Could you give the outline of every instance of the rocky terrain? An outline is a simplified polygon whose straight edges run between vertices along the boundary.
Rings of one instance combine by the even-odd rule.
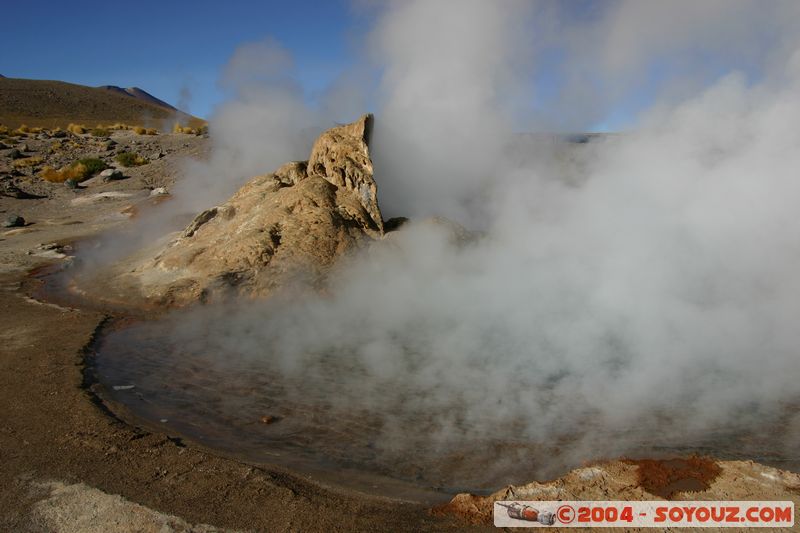
[[[0,236],[0,271],[23,271],[37,265],[39,261],[64,256],[58,250],[78,239],[89,237],[130,220],[141,208],[169,199],[169,192],[187,158],[206,158],[209,146],[208,139],[203,136],[180,134],[140,135],[128,130],[110,132],[107,137],[95,137],[89,134],[78,135],[64,132],[63,136],[54,137],[45,132],[2,138],[0,150],[0,222],[4,227]],[[80,182],[51,182],[42,178],[45,167],[61,168],[85,158],[98,159],[108,169]],[[119,154],[131,153],[141,155],[143,164],[126,168],[117,161]],[[15,164],[20,161],[31,162],[23,165]]]
[[[111,278],[112,291],[120,301],[139,290],[149,303],[172,306],[181,305],[230,293],[262,298],[275,288],[299,281],[318,287],[336,259],[369,241],[383,236],[383,221],[377,202],[377,190],[367,143],[371,116],[365,115],[352,124],[336,127],[322,134],[314,144],[308,161],[290,162],[273,172],[253,178],[226,202],[203,211],[181,232],[158,249],[140,252],[137,258],[123,261],[106,279]]]
[[[602,462],[573,470],[564,476],[548,482],[533,482],[519,486],[508,486],[488,496],[478,496],[470,494],[459,494],[446,504],[435,508],[434,514],[459,517],[467,523],[488,525],[493,524],[493,503],[497,501],[518,500],[528,501],[579,500],[671,500],[763,500],[800,502],[800,475],[765,466],[749,461],[717,461],[707,458],[692,457],[685,459],[659,460],[623,460]],[[703,531],[731,531],[723,528],[708,528]],[[630,528],[625,531],[648,530],[640,528]]]
[[[66,188],[64,183],[48,181],[41,176],[45,168],[60,169],[84,159],[98,159],[109,169],[116,169],[121,174],[113,174],[114,180],[104,179],[82,180],[77,188],[96,190],[96,186],[115,180],[115,188],[128,188],[127,184],[143,185],[151,190],[163,187],[170,187],[176,175],[175,171],[165,171],[165,158],[174,155],[198,155],[196,148],[205,144],[205,139],[183,134],[139,135],[130,130],[108,131],[105,135],[75,134],[62,131],[58,133],[45,131],[13,136],[0,136],[0,195],[20,199],[43,198],[56,198]],[[118,160],[123,153],[141,157],[140,164],[126,167]],[[125,182],[126,177],[138,178],[142,181]]]

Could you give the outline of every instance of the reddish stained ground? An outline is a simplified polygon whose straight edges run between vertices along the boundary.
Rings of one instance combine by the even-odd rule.
[[[699,456],[693,456],[686,458],[679,458],[659,460],[650,459],[628,460],[624,462],[638,466],[638,484],[649,493],[668,499],[678,492],[697,492],[707,490],[711,484],[721,472],[721,469],[713,459]]]

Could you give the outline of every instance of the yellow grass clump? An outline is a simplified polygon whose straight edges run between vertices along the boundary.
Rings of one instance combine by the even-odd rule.
[[[79,182],[89,178],[103,170],[106,166],[104,162],[98,159],[92,158],[87,158],[75,162],[58,170],[45,165],[39,175],[42,179],[52,182],[60,183],[70,179]]]
[[[31,157],[18,159],[13,161],[13,167],[18,169],[21,168],[33,167],[41,163],[44,159],[40,156],[33,156]]]
[[[133,131],[138,135],[145,135],[147,130],[146,129],[146,128],[139,126],[137,126],[133,128]]]
[[[146,130],[146,134],[149,135],[158,135],[158,133],[157,129],[153,128],[149,128]]]
[[[79,163],[62,168],[59,171],[48,166],[45,166],[40,173],[40,177],[45,180],[50,182],[61,183],[69,179],[79,181],[83,178],[87,171],[85,166]]]
[[[124,152],[117,155],[115,159],[120,164],[124,167],[140,166],[148,163],[148,160],[138,154],[129,152]]]
[[[182,126],[178,123],[176,123],[173,128],[173,133],[193,134],[196,133],[194,129],[188,126]]]
[[[4,125],[0,124],[0,134],[8,134],[10,131],[9,127],[8,127]]]
[[[68,131],[72,133],[78,135],[87,133],[86,132],[86,126],[70,123],[67,128]]]

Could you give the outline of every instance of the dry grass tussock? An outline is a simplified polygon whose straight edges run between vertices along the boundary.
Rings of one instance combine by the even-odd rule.
[[[198,134],[200,130],[187,126],[182,126],[177,122],[173,127],[173,133],[192,134]]]
[[[86,132],[86,128],[84,125],[80,125],[71,123],[67,126],[67,131],[77,135],[85,134]]]
[[[120,164],[124,167],[130,167],[144,165],[149,161],[143,157],[141,155],[129,152],[124,152],[117,155],[115,159]]]
[[[33,167],[38,165],[42,163],[43,159],[41,156],[33,156],[31,157],[17,159],[13,161],[13,167],[18,169],[22,168]]]
[[[51,182],[59,183],[71,180],[78,182],[88,179],[105,169],[106,165],[102,160],[91,158],[76,161],[69,165],[57,170],[46,165],[39,174],[42,179]]]

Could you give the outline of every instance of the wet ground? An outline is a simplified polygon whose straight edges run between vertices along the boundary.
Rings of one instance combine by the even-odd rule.
[[[179,315],[160,321],[120,321],[108,326],[95,345],[90,369],[102,395],[136,416],[165,430],[250,462],[278,464],[319,479],[389,496],[434,502],[459,492],[488,493],[504,485],[563,475],[570,469],[602,458],[610,440],[619,454],[634,458],[663,458],[700,453],[726,459],[753,459],[771,466],[794,471],[800,470],[800,454],[797,449],[781,445],[782,419],[797,411],[790,406],[769,416],[743,417],[740,426],[708,427],[704,432],[689,434],[680,430],[679,421],[665,422],[661,433],[635,431],[613,432],[587,425],[587,435],[562,435],[548,443],[535,442],[515,434],[512,428],[491,438],[432,440],[438,412],[410,412],[399,408],[388,414],[385,406],[366,404],[350,397],[343,374],[352,372],[343,356],[323,358],[300,374],[285,371],[264,346],[262,358],[243,358],[203,341],[201,332],[195,342],[171,331]],[[387,396],[403,399],[403,392],[387,391]]]

